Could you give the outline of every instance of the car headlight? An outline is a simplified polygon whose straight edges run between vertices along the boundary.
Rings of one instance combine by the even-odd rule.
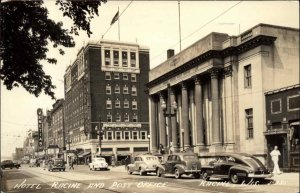
[[[248,170],[248,173],[253,173],[253,171],[252,170]]]

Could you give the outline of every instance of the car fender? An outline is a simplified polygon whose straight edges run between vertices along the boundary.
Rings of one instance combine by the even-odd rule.
[[[238,165],[234,165],[236,166],[232,166],[229,171],[228,175],[229,177],[230,173],[234,172],[239,173],[246,173],[246,175],[248,175],[248,171],[252,169],[251,168],[246,166]]]
[[[129,170],[129,171],[133,171],[134,170],[133,167],[134,169],[134,164],[128,164],[127,167]]]
[[[180,164],[176,164],[174,167],[174,172],[176,168],[178,169],[180,174],[185,173],[185,165]]]
[[[146,164],[141,164],[140,163],[139,168],[141,168],[141,171],[145,171],[145,170],[147,166]]]
[[[159,163],[156,167],[156,170],[161,169],[162,172],[165,173],[165,169],[164,165],[160,164]]]

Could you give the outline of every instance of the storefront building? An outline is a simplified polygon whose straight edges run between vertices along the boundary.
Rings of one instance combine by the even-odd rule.
[[[279,161],[279,166],[285,171],[299,171],[299,167],[300,165],[299,161],[300,141],[299,143],[300,135],[300,89],[299,84],[270,91],[265,93],[266,99],[266,121],[267,129],[264,133],[267,143],[268,152],[271,152],[276,145],[281,153]],[[270,156],[268,154],[268,165],[271,169],[272,165],[272,161]]]
[[[266,125],[265,92],[299,83],[299,29],[263,24],[259,24],[237,36],[232,36],[222,33],[212,33],[201,39],[186,49],[175,55],[169,49],[167,61],[150,70],[148,87],[150,108],[151,152],[158,152],[162,146],[169,152],[188,150],[198,153],[200,158],[206,159],[210,155],[220,152],[247,152],[253,154],[265,162],[268,154],[268,150],[264,133],[267,129]]]

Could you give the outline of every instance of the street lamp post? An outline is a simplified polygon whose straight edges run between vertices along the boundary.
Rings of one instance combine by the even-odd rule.
[[[182,135],[182,148],[184,152],[184,129],[181,129]]]
[[[99,129],[96,125],[95,129],[97,133],[97,134],[99,137],[99,154],[101,157],[101,151],[102,141],[102,137],[104,133],[103,131],[103,127],[102,129],[101,126],[102,120],[100,115],[99,120],[100,118],[99,123]]]
[[[67,160],[67,164],[69,165],[69,160],[70,162],[69,158],[70,159],[68,156],[70,152],[70,145],[72,142],[72,140],[70,140],[70,136],[69,134],[69,139],[64,141],[68,144]]]
[[[151,136],[149,134],[147,137],[149,142],[148,152],[150,155],[150,140]]]
[[[176,116],[177,104],[175,100],[171,103],[171,91],[170,84],[167,85],[168,93],[168,101],[167,105],[165,101],[162,102],[161,107],[162,108],[164,112],[164,116],[168,117],[168,145],[169,151],[170,153],[170,149],[172,138],[171,134],[172,130],[172,126],[171,119],[172,116]],[[171,108],[173,107],[174,112],[172,114]]]

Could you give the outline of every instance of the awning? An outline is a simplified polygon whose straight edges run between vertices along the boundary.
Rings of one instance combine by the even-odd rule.
[[[80,154],[79,153],[78,157],[86,157],[91,155],[91,152],[88,152]]]

